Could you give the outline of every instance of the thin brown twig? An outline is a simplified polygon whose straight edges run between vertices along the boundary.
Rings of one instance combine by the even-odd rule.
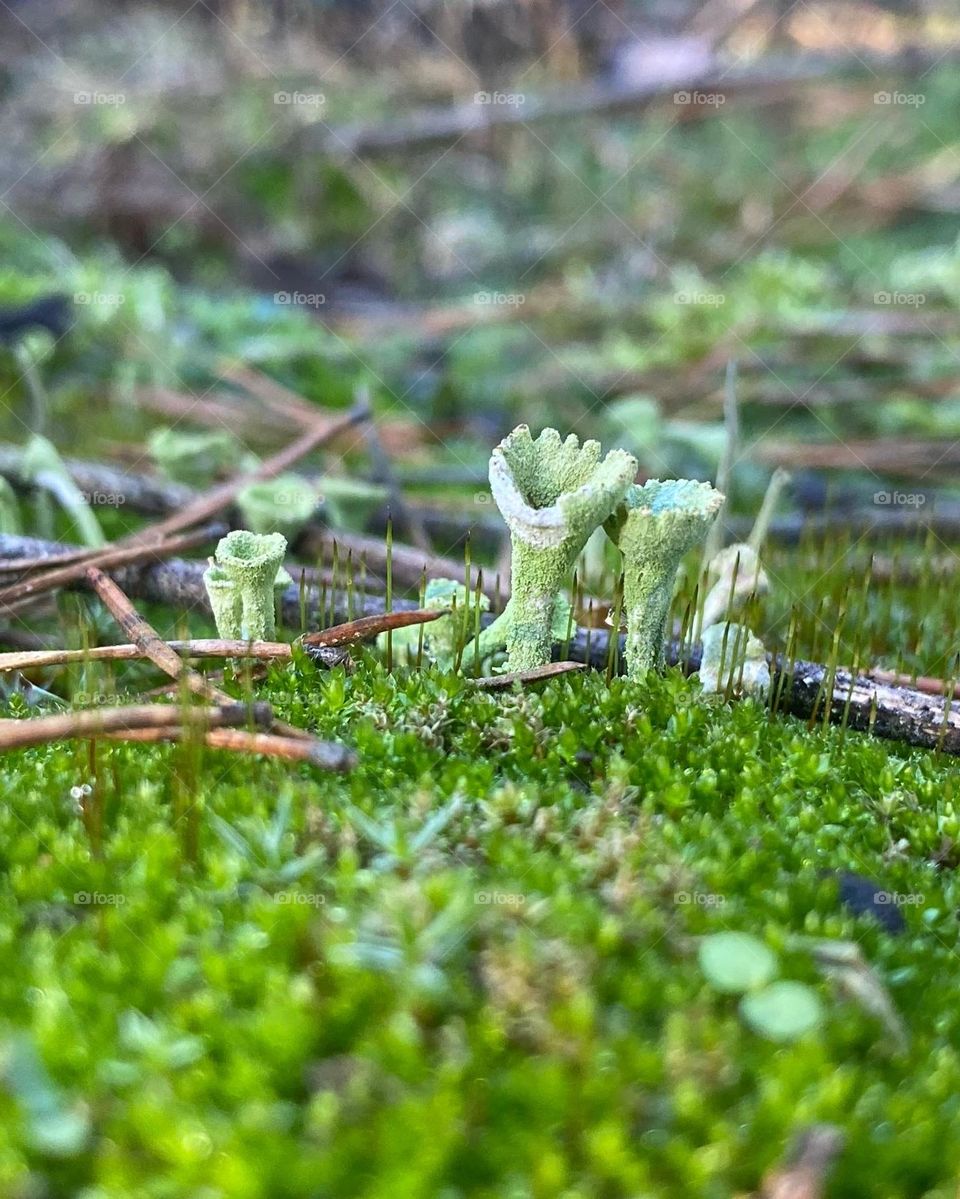
[[[294,762],[306,762],[318,768],[338,772],[350,770],[356,763],[356,754],[342,744],[311,738],[307,740],[297,739],[266,733],[253,733],[245,730],[222,728],[205,731],[203,741],[210,748],[272,756]],[[140,742],[154,742],[183,739],[186,729],[176,727],[124,731],[110,734],[111,739]]]
[[[36,669],[89,661],[114,661],[137,660],[148,656],[138,644],[126,643],[80,649],[59,649],[0,653],[0,673],[16,670]],[[237,641],[218,639],[169,640],[166,645],[184,659],[250,658],[256,660],[290,660],[292,653],[291,645],[285,642]]]
[[[198,672],[192,669],[159,635],[156,631],[138,612],[120,587],[95,566],[89,566],[86,572],[87,579],[120,627],[158,668],[175,680],[184,682],[191,691],[209,700],[225,703],[233,702],[232,697],[211,684]],[[287,723],[274,719],[272,727],[276,733],[292,739],[312,739],[310,734]]]
[[[215,523],[168,538],[159,544],[122,545],[118,543],[104,551],[96,551],[67,565],[55,568],[42,575],[37,575],[0,590],[0,610],[7,614],[17,611],[39,595],[83,578],[89,564],[105,567],[131,566],[150,561],[160,561],[175,553],[206,543],[222,535],[225,530],[225,525]]]
[[[40,745],[66,739],[99,737],[109,733],[127,730],[186,728],[196,724],[199,730],[231,725],[240,725],[252,720],[259,725],[268,724],[273,715],[269,704],[256,703],[251,705],[231,703],[220,707],[187,707],[161,704],[105,707],[34,718],[0,720],[0,752]]]

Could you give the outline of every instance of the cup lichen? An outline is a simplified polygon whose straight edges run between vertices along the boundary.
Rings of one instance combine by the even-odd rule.
[[[666,481],[650,480],[642,485],[631,485],[624,500],[603,526],[623,554],[624,583],[623,608],[627,628],[626,643],[627,673],[632,678],[642,678],[649,670],[663,666],[665,627],[677,573],[683,556],[706,535],[724,500],[723,494],[707,483],[685,480]]]
[[[564,440],[556,429],[546,428],[534,441],[526,424],[519,426],[494,449],[488,469],[492,494],[508,526],[512,541],[511,599],[485,640],[488,648],[498,636],[507,645],[509,670],[527,670],[548,663],[554,638],[555,618],[561,587],[594,529],[607,519],[625,495],[637,471],[637,461],[623,450],[613,450],[601,461],[601,444],[590,439],[582,444],[573,433]]]
[[[279,533],[259,534],[246,530],[234,530],[219,541],[213,561],[203,576],[220,637],[232,640],[270,640],[275,634],[275,590],[287,544],[285,538]]]

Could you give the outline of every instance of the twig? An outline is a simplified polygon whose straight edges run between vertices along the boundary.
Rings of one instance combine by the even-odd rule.
[[[16,670],[36,669],[89,661],[118,661],[143,659],[148,656],[135,642],[82,649],[59,649],[0,653],[0,673]],[[163,643],[184,659],[196,658],[201,659],[246,658],[257,660],[291,660],[293,647],[285,642],[253,642],[216,639],[171,640]]]
[[[231,697],[208,682],[204,677],[187,665],[177,653],[171,649],[147,621],[138,613],[120,587],[96,567],[89,566],[85,576],[121,628],[159,669],[175,680],[184,682],[191,691],[207,699],[228,704],[234,701]],[[308,732],[276,719],[271,723],[274,732],[290,739],[313,739]]]
[[[572,661],[559,661],[522,671],[493,676],[481,677],[468,680],[471,684],[479,689],[488,691],[505,689],[516,683],[528,683],[546,680],[571,672],[587,669],[586,664]]]
[[[0,591],[0,609],[5,615],[14,612],[39,595],[55,588],[75,583],[85,576],[88,565],[93,559],[98,566],[114,568],[161,560],[179,551],[207,543],[221,536],[227,530],[223,524],[214,524],[170,537],[158,544],[117,546],[101,552],[94,551],[63,566],[8,586]]]
[[[255,703],[251,705],[232,703],[221,707],[185,708],[181,706],[155,704],[151,705],[104,707],[35,718],[0,720],[0,751],[24,748],[66,739],[99,737],[109,733],[127,730],[184,728],[196,725],[200,730],[230,725],[241,725],[251,721],[261,726],[269,723],[273,712],[268,704]]]
[[[309,650],[317,648],[347,645],[386,632],[406,627],[432,622],[449,613],[450,609],[410,609],[366,616],[313,633],[305,634],[301,639],[303,646]]]
[[[271,756],[294,762],[306,762],[321,769],[337,772],[349,771],[356,763],[356,754],[345,746],[338,743],[311,738],[307,740],[296,739],[265,733],[252,733],[244,730],[222,729],[209,730],[203,734],[203,741],[209,748]],[[141,742],[153,742],[182,739],[187,731],[182,728],[136,730],[111,734],[112,739]]]

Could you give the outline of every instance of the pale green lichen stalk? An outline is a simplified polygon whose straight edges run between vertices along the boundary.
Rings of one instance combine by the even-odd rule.
[[[527,426],[520,425],[495,449],[490,460],[489,477],[493,496],[510,530],[512,543],[511,597],[506,609],[485,636],[483,650],[491,649],[498,639],[507,646],[509,670],[529,670],[549,662],[555,635],[557,609],[562,587],[593,530],[603,523],[623,498],[637,471],[637,461],[623,450],[613,450],[601,462],[601,447],[597,441],[587,441],[581,446],[575,434],[563,440],[556,430],[547,428],[534,441]]]
[[[219,634],[223,638],[231,640],[270,640],[275,634],[275,596],[278,579],[289,579],[281,567],[287,543],[280,533],[258,534],[245,530],[237,530],[226,535],[218,544],[214,559],[204,575],[204,581]]]
[[[687,480],[668,481],[651,480],[643,485],[630,486],[623,502],[604,525],[608,534],[622,552],[624,576],[623,610],[626,621],[626,663],[629,676],[637,679],[663,664],[665,628],[678,569],[684,555],[705,537],[723,502],[724,496],[709,484]]]
[[[771,676],[764,646],[745,625],[733,623],[714,624],[703,632],[701,662],[698,674],[704,691],[753,694],[763,698],[770,690]]]

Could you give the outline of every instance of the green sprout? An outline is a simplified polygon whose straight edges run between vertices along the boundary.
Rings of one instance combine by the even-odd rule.
[[[643,678],[649,670],[663,666],[665,628],[677,573],[683,556],[706,535],[724,500],[724,496],[709,484],[687,480],[668,481],[650,480],[646,484],[630,486],[623,502],[605,523],[605,529],[624,555],[623,608],[627,624],[626,659],[628,673],[631,678]]]
[[[580,442],[572,433],[564,442],[556,430],[547,427],[535,441],[526,425],[519,426],[492,451],[489,472],[492,494],[510,530],[512,544],[511,595],[508,606],[484,637],[484,650],[490,650],[498,639],[507,646],[510,670],[527,670],[549,662],[554,641],[561,587],[594,529],[607,519],[624,497],[637,471],[637,461],[623,450],[613,450],[602,461],[599,441]]]
[[[275,634],[275,595],[278,582],[289,578],[281,569],[287,543],[280,533],[259,534],[246,530],[234,530],[220,540],[213,560],[203,577],[219,635],[227,640],[270,640]]]
[[[281,532],[288,540],[294,539],[312,515],[318,505],[318,489],[307,480],[293,473],[279,475],[272,479],[252,483],[240,491],[237,497],[237,504],[246,527],[258,534]]]

